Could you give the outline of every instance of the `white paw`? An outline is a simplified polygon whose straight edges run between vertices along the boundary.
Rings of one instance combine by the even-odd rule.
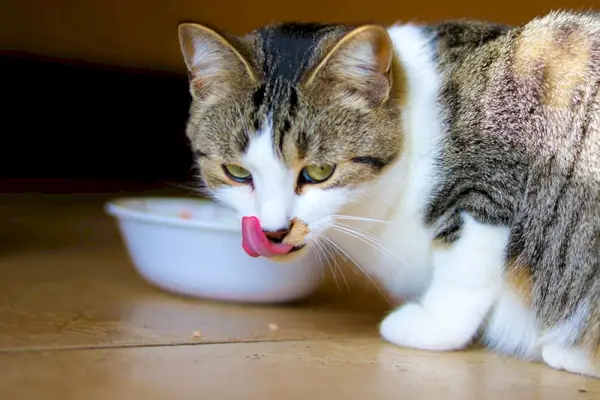
[[[384,319],[380,326],[380,333],[383,338],[388,341],[399,346],[417,348],[426,350],[441,351],[455,350],[463,348],[468,344],[472,336],[472,332],[461,328],[456,322],[446,316],[439,317],[434,314],[430,313],[418,303],[408,303],[390,314]]]
[[[564,370],[572,373],[597,377],[600,378],[600,369],[594,366],[590,361],[588,354],[581,350],[576,348],[566,348],[553,344],[545,344],[542,349],[542,356],[545,362],[551,367],[558,370]]]

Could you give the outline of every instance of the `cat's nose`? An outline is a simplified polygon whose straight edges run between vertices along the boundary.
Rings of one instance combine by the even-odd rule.
[[[285,238],[290,231],[290,227],[286,228],[285,228],[273,231],[267,231],[263,230],[264,234],[266,235],[269,240],[275,243],[281,243],[284,238]]]

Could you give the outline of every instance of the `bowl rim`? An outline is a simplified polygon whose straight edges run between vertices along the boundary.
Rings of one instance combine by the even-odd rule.
[[[156,224],[193,228],[200,228],[208,230],[216,230],[234,233],[241,233],[241,228],[212,222],[190,219],[185,219],[141,210],[128,206],[129,203],[144,201],[148,202],[155,201],[184,201],[210,204],[217,207],[226,207],[210,199],[191,197],[149,196],[145,196],[137,197],[131,196],[129,197],[120,197],[109,200],[105,203],[104,210],[106,213],[120,220],[126,219],[147,222],[152,222]]]

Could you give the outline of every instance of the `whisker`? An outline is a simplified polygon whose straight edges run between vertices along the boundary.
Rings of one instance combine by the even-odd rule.
[[[347,215],[331,215],[329,216],[338,219],[346,220],[359,221],[371,222],[380,223],[389,223],[389,221],[380,220],[376,219],[362,217],[358,217]]]
[[[325,281],[324,268],[324,264],[321,253],[320,254],[319,249],[317,241],[315,240],[308,245],[308,249],[314,254],[317,259],[316,261],[321,269],[322,281],[323,282]]]
[[[337,223],[330,225],[339,231],[347,234],[350,236],[360,240],[369,245],[373,248],[377,250],[384,251],[393,258],[400,263],[404,263],[397,256],[386,247],[379,242],[374,236],[365,232],[349,227],[349,226]]]
[[[332,225],[335,227],[339,227],[351,231],[356,234],[372,240],[373,242],[377,242],[378,244],[378,240],[377,237],[370,233],[359,229],[350,225],[345,224],[341,223],[333,223]]]
[[[315,238],[315,243],[317,243],[326,259],[327,263],[329,266],[330,270],[332,273],[334,281],[339,292],[340,291],[341,291],[337,277],[336,272],[332,265],[330,260],[326,252],[325,251],[325,247],[322,243],[318,242],[319,237]]]
[[[376,289],[383,298],[389,305],[390,301],[373,278],[361,267],[359,263],[342,248],[329,238],[325,236],[322,237],[329,242],[333,247],[335,249],[347,260],[352,262],[356,267],[356,268],[360,270]]]
[[[378,241],[376,237],[366,232],[364,232],[358,229],[355,229],[346,225],[338,223],[331,224],[331,226],[338,231],[346,234],[359,240],[382,253],[384,252],[391,257],[402,266],[406,266],[404,261],[382,244]]]
[[[191,195],[199,195],[210,198],[214,198],[214,192],[206,187],[200,187],[196,185],[192,185],[191,183],[181,183],[167,182],[167,185],[170,187],[183,190]]]
[[[170,188],[180,189],[185,191],[187,195],[188,194],[195,194],[197,193],[197,189],[195,186],[188,183],[184,183],[166,182],[166,185]]]
[[[333,252],[329,246],[324,246],[324,247],[329,253],[334,263],[336,268],[340,273],[347,289],[349,291],[350,291],[350,287],[346,278],[344,272],[342,268],[337,261],[335,253]]]

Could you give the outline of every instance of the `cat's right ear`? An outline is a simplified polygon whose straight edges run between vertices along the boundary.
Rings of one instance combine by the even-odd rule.
[[[246,79],[255,80],[256,78],[249,63],[236,48],[233,43],[215,30],[199,24],[186,22],[179,24],[178,31],[180,44],[185,63],[189,72],[193,94],[205,95],[209,92],[216,93],[224,88],[222,87],[238,79]]]
[[[372,104],[380,104],[386,101],[389,97],[393,82],[394,47],[387,32],[383,27],[375,25],[365,25],[354,29],[346,34],[333,46],[307,78],[304,84],[307,88],[321,77],[325,77],[327,82],[332,82],[346,89],[350,88]]]

